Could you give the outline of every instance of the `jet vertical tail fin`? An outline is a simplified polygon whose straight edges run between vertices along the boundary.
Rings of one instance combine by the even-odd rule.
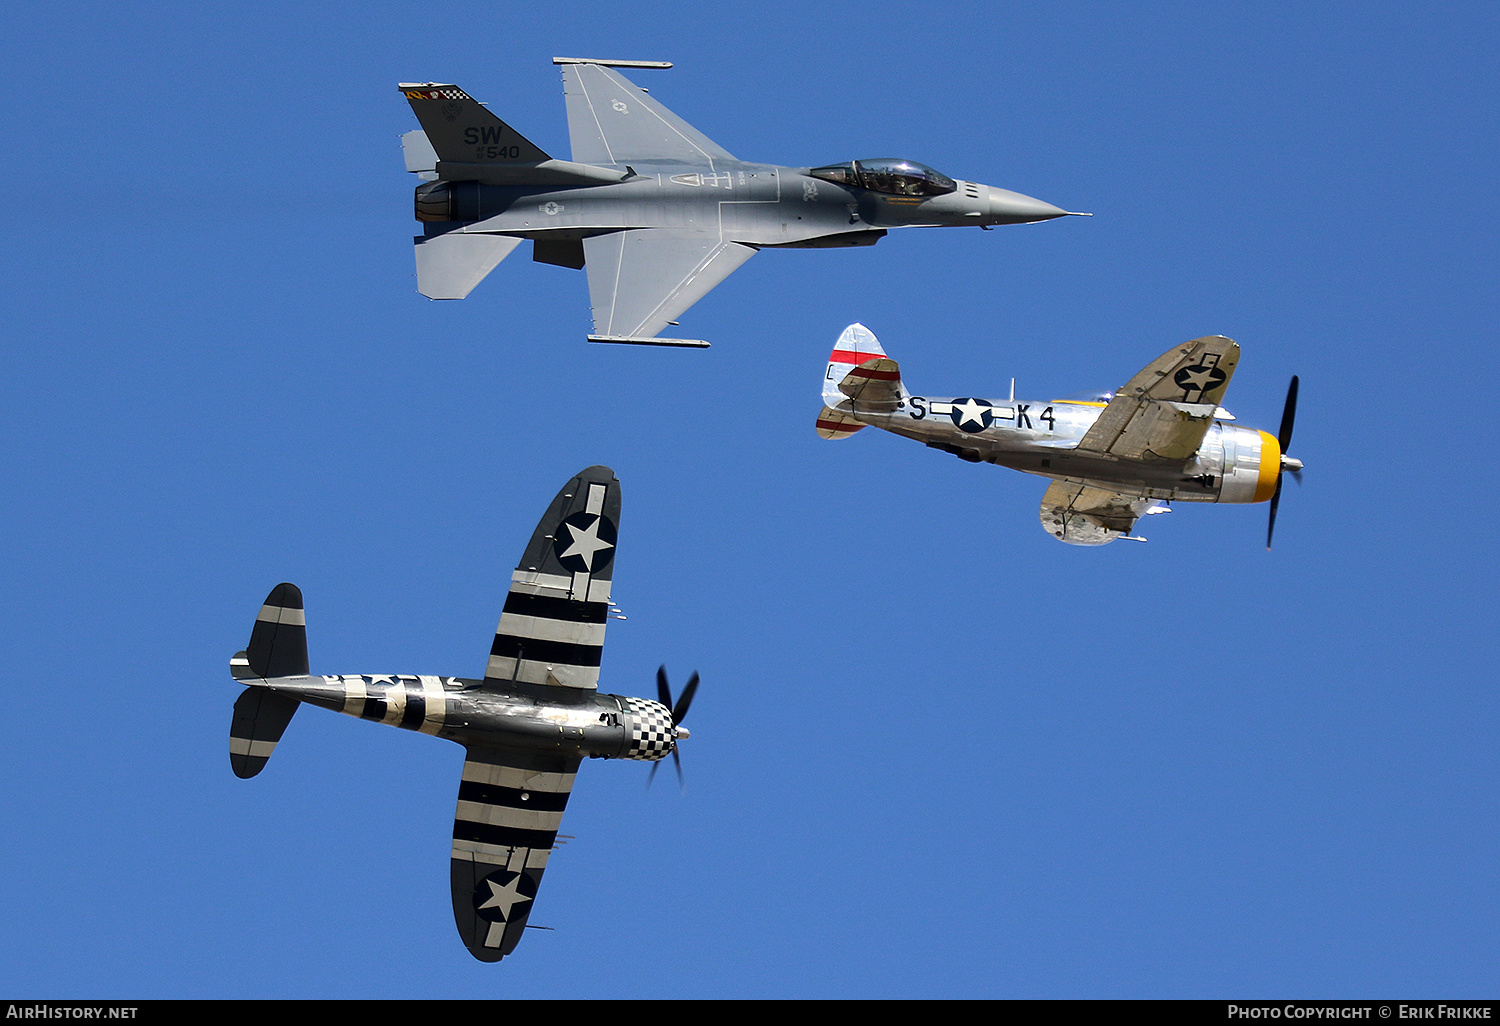
[[[439,161],[463,164],[513,163],[534,164],[550,160],[549,155],[512,128],[457,86],[437,83],[400,83],[398,87],[409,102]]]

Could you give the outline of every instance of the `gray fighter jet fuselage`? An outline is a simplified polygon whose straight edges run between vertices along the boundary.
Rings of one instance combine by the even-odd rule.
[[[615,72],[613,66],[665,66],[643,62],[597,62],[562,58],[573,161],[555,160],[455,86],[432,83],[400,84],[423,129],[404,136],[407,168],[430,180],[416,189],[415,212],[425,234],[416,239],[419,291],[431,298],[462,298],[522,240],[533,240],[535,260],[588,270],[596,341],[706,346],[702,341],[656,338],[659,332],[761,248],[835,248],[872,245],[894,227],[981,227],[1042,221],[1068,214],[1054,205],[1014,192],[949,177],[919,162],[894,158],[855,160],[815,168],[739,161]]]
[[[829,178],[830,173],[853,175],[852,167],[896,166],[912,178],[926,181],[936,173],[911,160],[863,160],[825,168],[796,168],[738,161],[716,161],[705,171],[703,165],[636,162],[620,169],[620,180],[609,184],[560,186],[491,184],[476,180],[436,181],[417,187],[416,218],[430,224],[485,222],[485,230],[533,240],[581,240],[591,235],[635,229],[716,227],[739,243],[761,247],[833,248],[872,245],[891,228],[979,226],[1027,223],[1063,216],[1065,211],[1018,193],[965,181],[952,181],[952,192],[923,196],[881,192]]]

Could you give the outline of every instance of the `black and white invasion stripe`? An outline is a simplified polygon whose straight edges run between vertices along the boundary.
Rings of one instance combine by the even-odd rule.
[[[587,586],[584,599],[576,596],[571,578],[534,571],[517,570],[497,628],[486,672],[486,680],[554,684],[583,689],[597,689],[608,610],[610,580],[593,579]]]
[[[597,689],[608,610],[619,507],[617,484],[608,468],[590,468],[563,487],[539,525],[515,572],[492,646],[485,679],[493,683],[520,682],[592,690]]]
[[[452,859],[504,867],[513,872],[544,868],[553,846],[577,771],[559,772],[541,771],[476,760],[471,756],[463,767],[453,834]]]
[[[446,720],[446,686],[442,677],[423,675],[345,675],[323,678],[329,685],[341,688],[344,694],[343,713],[357,717],[434,735],[440,731]]]

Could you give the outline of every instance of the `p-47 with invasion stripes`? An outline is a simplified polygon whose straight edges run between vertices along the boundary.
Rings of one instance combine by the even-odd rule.
[[[838,440],[872,425],[975,462],[988,462],[1054,479],[1043,498],[1040,515],[1043,528],[1064,542],[1097,546],[1129,535],[1140,516],[1169,511],[1168,501],[1246,503],[1270,500],[1269,548],[1285,470],[1300,479],[1303,463],[1285,454],[1291,439],[1299,381],[1292,377],[1278,436],[1233,425],[1233,416],[1219,406],[1239,358],[1239,345],[1224,336],[1207,336],[1174,347],[1138,373],[1116,392],[1047,401],[1021,401],[1010,399],[940,398],[912,394],[903,383],[900,369],[868,329],[857,323],[845,329],[830,355],[823,383],[823,408],[815,422],[819,436]]]
[[[678,759],[677,743],[690,735],[680,725],[698,685],[696,672],[674,705],[664,670],[658,672],[657,701],[597,693],[620,511],[620,487],[611,469],[595,465],[565,484],[539,523],[514,573],[483,679],[401,674],[310,676],[302,593],[287,582],[272,590],[256,618],[248,648],[232,657],[231,673],[247,687],[235,704],[230,740],[230,761],[236,776],[251,778],[261,771],[301,703],[456,741],[466,749],[455,817],[450,863],[453,907],[461,938],[478,960],[499,961],[521,941],[579,766],[584,758]]]

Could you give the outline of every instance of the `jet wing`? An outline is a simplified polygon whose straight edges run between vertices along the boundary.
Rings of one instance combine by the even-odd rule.
[[[1169,462],[1186,460],[1198,450],[1226,390],[1239,356],[1239,346],[1223,336],[1209,336],[1178,346],[1152,362],[1118,391],[1076,448],[1136,460]]]
[[[619,164],[655,161],[714,166],[715,161],[735,161],[731,155],[609,67],[588,63],[565,63],[562,67],[573,161],[588,164]]]
[[[452,899],[456,923],[463,942],[477,959],[492,963],[511,953],[522,937],[581,760],[577,756],[478,746],[469,746],[460,784],[454,825],[451,864]]]
[[[490,655],[484,683],[513,689],[516,682],[591,691],[597,687],[608,608],[621,499],[619,483],[609,468],[597,465],[583,471],[565,484],[541,519],[514,573]]]
[[[604,339],[650,340],[757,252],[755,247],[723,240],[717,230],[659,228],[626,230],[583,239],[594,324],[594,336]]]
[[[1044,529],[1064,542],[1077,545],[1102,545],[1130,532],[1137,520],[1155,504],[1155,500],[1066,481],[1053,481],[1042,499],[1040,518]]]

